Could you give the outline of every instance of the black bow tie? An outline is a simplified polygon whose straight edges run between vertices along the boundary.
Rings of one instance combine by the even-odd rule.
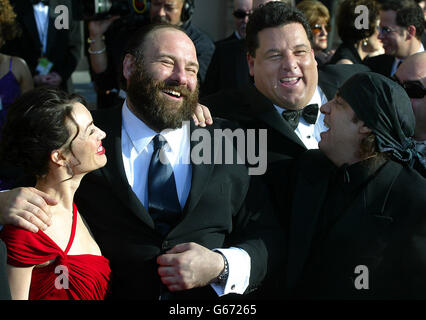
[[[31,2],[34,6],[35,5],[41,2],[42,3],[47,6],[49,5],[49,0],[31,0]]]
[[[286,110],[282,112],[282,114],[283,118],[287,121],[294,131],[298,126],[300,117],[301,114],[307,123],[311,124],[315,124],[317,119],[318,111],[319,109],[318,104],[311,104],[309,105],[308,105],[304,108],[300,110]]]

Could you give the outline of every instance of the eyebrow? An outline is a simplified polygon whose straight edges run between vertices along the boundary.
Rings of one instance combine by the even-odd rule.
[[[294,51],[299,49],[303,49],[310,50],[310,47],[308,45],[304,44],[300,44],[295,46],[290,50]],[[266,55],[270,53],[280,53],[281,51],[280,49],[276,48],[271,48],[266,51],[265,54]]]

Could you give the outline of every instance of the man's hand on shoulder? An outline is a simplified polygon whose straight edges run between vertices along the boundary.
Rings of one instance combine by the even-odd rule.
[[[196,108],[192,116],[195,124],[197,126],[205,127],[207,123],[207,125],[211,125],[213,124],[213,120],[209,109],[205,106],[199,103],[198,103]]]
[[[4,225],[11,224],[33,232],[38,232],[39,229],[44,230],[51,224],[51,216],[49,206],[57,204],[57,201],[47,194],[32,187],[28,187],[24,188],[18,188],[3,192],[0,192],[0,224]]]

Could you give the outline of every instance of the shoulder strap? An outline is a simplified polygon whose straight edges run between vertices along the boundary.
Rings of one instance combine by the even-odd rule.
[[[67,247],[64,252],[67,255],[73,243],[75,235],[76,230],[77,218],[77,208],[75,204],[73,202],[73,217],[72,228],[70,238]]]

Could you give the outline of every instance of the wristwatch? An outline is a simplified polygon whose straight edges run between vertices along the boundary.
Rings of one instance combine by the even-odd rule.
[[[227,260],[224,254],[219,251],[215,251],[218,252],[223,257],[224,263],[224,267],[222,271],[217,277],[215,282],[218,283],[223,283],[227,281],[229,274],[229,265]]]

